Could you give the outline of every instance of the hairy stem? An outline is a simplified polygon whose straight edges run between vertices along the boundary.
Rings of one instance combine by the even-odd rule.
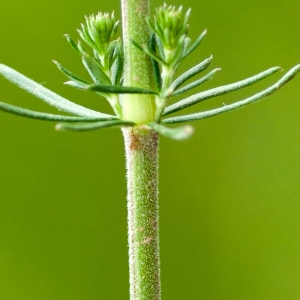
[[[123,32],[124,54],[125,61],[124,72],[124,85],[149,89],[154,89],[155,87],[154,76],[150,57],[133,45],[132,41],[134,41],[141,45],[150,44],[150,34],[149,27],[146,20],[149,15],[149,0],[121,0],[122,8],[122,22]],[[124,120],[131,121],[140,124],[145,124],[154,121],[155,117],[155,101],[153,95],[130,95],[123,95],[122,101],[123,117]]]
[[[158,134],[153,129],[143,125],[155,120],[155,99],[153,95],[137,94],[122,94],[122,100],[123,120],[134,122],[139,126],[122,129],[125,141],[127,176],[128,204],[128,232],[129,254],[130,288],[130,300],[160,300],[160,269],[158,227]],[[124,69],[124,85],[147,89],[154,89],[155,85],[153,70],[150,57],[135,47],[132,40],[141,45],[150,44],[150,31],[146,20],[149,15],[149,0],[121,0],[122,6],[123,39],[125,64]]]
[[[160,269],[158,225],[158,133],[147,127],[141,126],[122,129],[125,141],[127,176],[128,204],[128,232],[129,254],[130,282],[130,300],[160,300]]]

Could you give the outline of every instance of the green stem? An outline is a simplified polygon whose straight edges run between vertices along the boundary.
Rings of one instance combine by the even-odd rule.
[[[124,85],[155,90],[155,84],[153,71],[151,63],[150,57],[133,45],[132,41],[134,41],[141,45],[150,44],[150,34],[149,27],[146,20],[149,15],[149,0],[121,0],[122,8],[122,19],[124,51],[125,64],[124,69]],[[122,95],[122,101],[123,119],[138,124],[146,124],[155,120],[155,101],[153,95],[130,95]]]
[[[154,95],[130,94],[122,94],[122,102],[123,120],[134,122],[140,126],[122,129],[125,141],[127,176],[128,202],[128,232],[129,254],[130,288],[130,300],[160,300],[160,269],[158,227],[158,133],[144,125],[155,120],[155,99]],[[146,20],[149,15],[149,0],[121,0],[122,6],[123,37],[125,66],[124,67],[124,85],[141,88],[155,90],[155,81],[150,57],[133,45],[132,40],[141,45],[149,44],[150,40],[149,28]]]
[[[129,254],[130,282],[130,300],[160,300],[160,269],[158,225],[158,133],[152,129],[142,126],[137,127],[122,128],[125,141],[126,155],[127,177],[128,203],[128,232]]]

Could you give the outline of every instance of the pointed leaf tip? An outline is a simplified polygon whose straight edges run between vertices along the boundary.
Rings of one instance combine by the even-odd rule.
[[[160,134],[166,137],[176,140],[185,140],[191,137],[191,136],[194,132],[194,128],[193,127],[189,125],[185,125],[180,127],[174,128],[169,128],[163,125],[157,123],[151,122],[153,123],[149,123],[148,125]]]

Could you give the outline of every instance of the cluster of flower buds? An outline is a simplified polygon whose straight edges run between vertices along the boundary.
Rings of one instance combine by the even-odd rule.
[[[149,19],[148,23],[153,32],[154,32],[162,47],[161,48],[163,56],[164,61],[169,65],[176,64],[189,40],[187,37],[188,29],[188,21],[190,14],[190,9],[184,14],[181,5],[178,9],[174,6],[168,6],[165,3],[164,5],[156,9],[156,13],[153,21]]]
[[[121,106],[119,96],[110,92],[112,92],[112,86],[119,86],[122,84],[123,62],[124,61],[121,40],[117,37],[117,33],[119,21],[115,20],[114,11],[110,14],[100,12],[96,15],[92,15],[86,18],[86,24],[81,24],[81,30],[78,30],[80,37],[86,44],[92,48],[93,53],[91,56],[84,48],[81,41],[75,42],[68,34],[66,37],[69,43],[82,57],[83,64],[93,81],[94,82],[88,82],[80,78],[69,71],[57,62],[55,62],[57,66],[70,80],[64,83],[73,87],[84,90],[90,90],[104,97],[108,100],[117,116],[121,117]]]
[[[81,30],[78,30],[79,34],[83,41],[89,45],[93,49],[97,52],[101,61],[104,66],[105,63],[105,56],[107,56],[111,50],[111,46],[116,40],[116,34],[118,27],[119,21],[115,21],[114,12],[110,13],[112,14],[99,12],[96,16],[92,15],[86,18],[86,24],[81,24]]]
[[[148,19],[148,24],[152,32],[152,38],[149,45],[140,45],[134,43],[139,49],[143,51],[151,57],[153,61],[156,85],[161,97],[156,97],[157,114],[155,119],[160,120],[169,98],[173,95],[182,93],[193,87],[195,87],[208,80],[213,76],[216,70],[209,74],[205,77],[181,89],[178,89],[183,83],[208,68],[212,61],[212,56],[180,76],[177,80],[173,81],[173,78],[178,67],[182,60],[198,47],[206,33],[205,30],[192,45],[188,47],[190,40],[187,36],[189,27],[188,23],[191,11],[190,8],[185,14],[182,7],[169,6],[165,4],[157,9],[153,19]]]

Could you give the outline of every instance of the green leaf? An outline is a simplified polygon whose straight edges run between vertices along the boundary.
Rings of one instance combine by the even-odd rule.
[[[109,67],[107,68],[110,70],[116,58],[116,54],[115,56],[116,51],[117,41],[113,41],[108,44],[108,45],[105,52],[105,65]]]
[[[154,52],[149,49],[145,46],[142,46],[137,43],[136,42],[132,40],[131,42],[132,42],[134,46],[135,46],[140,50],[144,52],[148,55],[153,59],[159,63],[159,64],[167,66],[167,63]]]
[[[86,81],[77,76],[68,70],[64,67],[58,62],[54,60],[53,59],[54,64],[58,67],[58,69],[70,79],[75,81],[76,82],[80,83],[84,85],[86,85],[90,84]]]
[[[164,115],[167,115],[183,109],[205,100],[211,98],[241,89],[251,85],[273,74],[282,69],[279,67],[274,67],[269,69],[258,74],[243,80],[230,84],[222,86],[205,91],[196,94],[167,107],[164,112]]]
[[[205,35],[206,35],[207,31],[206,28],[203,32],[198,38],[192,46],[185,51],[180,59],[180,61],[181,61],[193,52],[200,44]]]
[[[190,38],[186,36],[185,41],[184,39],[183,52],[184,54],[187,50],[191,41],[191,39]]]
[[[173,55],[173,57],[171,61],[170,62],[170,66],[176,67],[174,68],[176,69],[178,67],[181,60],[180,59],[182,55],[185,45],[185,41],[186,37],[184,34],[179,40],[175,51]]]
[[[121,85],[121,80],[123,71],[124,59],[122,51],[122,47],[121,43],[117,43],[115,48],[116,54],[115,53],[116,58],[113,64],[111,69],[112,75],[112,83],[115,85]]]
[[[179,89],[172,93],[172,96],[175,96],[185,92],[192,89],[209,80],[212,79],[216,72],[220,71],[221,69],[219,68],[217,68],[213,70],[205,76],[185,86],[180,89]]]
[[[82,57],[83,63],[84,65],[91,77],[96,84],[102,84],[107,85],[111,84],[110,80],[109,79],[103,71],[102,68],[98,62],[88,54],[86,54]]]
[[[162,82],[160,69],[157,61],[152,58],[151,57],[151,61],[153,69],[154,77],[156,85],[157,90],[160,91],[162,87]],[[156,52],[156,48],[159,46],[156,43],[155,33],[151,35],[150,43],[150,47],[151,51]]]
[[[61,130],[80,131],[88,131],[111,127],[119,127],[134,126],[135,124],[136,123],[119,120],[115,120],[111,121],[102,122],[84,123],[79,123],[75,124],[65,123],[60,123],[56,125],[56,130]]]
[[[112,120],[117,118],[114,116],[110,116],[105,114],[104,113],[102,117],[92,117],[94,118],[68,116],[52,114],[44,113],[22,108],[2,102],[0,102],[0,110],[20,116],[36,119],[50,121],[74,122],[93,122],[103,120],[101,121],[108,120]]]
[[[78,43],[78,47],[79,51],[82,56],[86,55],[87,53],[84,48],[82,43],[79,39]]]
[[[289,71],[276,83],[270,87],[252,96],[240,101],[234,103],[229,105],[207,111],[181,116],[168,118],[163,120],[162,122],[167,124],[187,122],[199,120],[215,116],[222,113],[237,109],[255,102],[259,100],[276,92],[277,91],[294,77],[300,70],[300,64],[294,67]]]
[[[81,106],[70,101],[60,96],[41,85],[32,80],[28,78],[22,74],[11,68],[0,63],[0,74],[10,81],[15,84],[19,87],[39,98],[45,102],[63,111],[68,112],[75,115],[86,117],[98,117],[103,115],[103,114]]]
[[[194,133],[194,129],[192,126],[188,125],[183,126],[175,128],[169,128],[160,124],[156,123],[153,122],[148,124],[149,126],[162,135],[169,138],[176,140],[184,140],[190,138],[193,133]]]
[[[81,28],[82,26],[82,32],[81,30],[77,30],[82,40],[88,45],[92,48],[96,47],[94,42],[90,37],[86,30],[86,28],[82,23]]]
[[[155,35],[155,39],[158,52],[159,56],[164,60],[165,59],[163,46],[161,40],[156,36]]]
[[[86,89],[89,84],[84,84],[74,81],[71,80],[63,83],[65,84],[78,89],[81,90],[86,90]]]
[[[154,24],[149,18],[147,21],[148,25],[153,32],[154,32],[157,39],[162,40],[164,38],[164,34],[163,30],[159,25],[159,23],[158,25],[156,21],[155,23],[157,24]]]
[[[151,90],[135,87],[120,86],[112,85],[99,85],[93,84],[95,85],[89,85],[87,88],[87,90],[89,90],[106,93],[111,94],[156,94],[157,96],[157,93]]]
[[[71,36],[67,34],[63,35],[67,38],[67,40],[71,46],[75,51],[81,55],[81,53],[77,45],[71,37]]]
[[[198,74],[203,71],[209,67],[212,61],[213,57],[212,56],[206,59],[202,62],[190,69],[178,77],[171,85],[171,87],[175,90],[186,81],[192,77]]]

